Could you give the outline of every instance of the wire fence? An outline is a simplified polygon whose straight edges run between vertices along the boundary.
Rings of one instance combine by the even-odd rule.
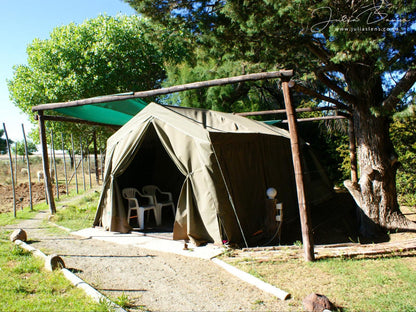
[[[95,138],[71,137],[70,145],[72,150],[69,151],[64,148],[64,137],[62,133],[58,136],[61,138],[57,140],[57,136],[52,130],[49,131],[50,137],[50,143],[48,147],[48,156],[51,180],[53,185],[52,190],[55,199],[59,199],[61,195],[68,195],[72,193],[79,193],[100,185],[103,179],[104,151],[97,149],[96,145]],[[2,192],[0,195],[4,201],[0,200],[1,211],[9,211],[13,208],[13,213],[15,218],[19,205],[22,209],[25,202],[31,211],[33,209],[34,201],[38,202],[40,198],[44,200],[48,197],[46,195],[45,174],[41,154],[29,155],[27,140],[23,123],[22,128],[24,147],[24,151],[23,155],[18,155],[18,148],[17,143],[10,143],[5,123],[3,123],[3,128],[6,144],[6,155],[1,155],[0,162],[0,184]],[[56,141],[61,141],[61,145],[57,146]],[[5,200],[10,198],[14,198],[12,202]]]

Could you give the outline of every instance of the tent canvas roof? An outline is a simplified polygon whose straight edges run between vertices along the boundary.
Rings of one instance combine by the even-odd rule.
[[[243,241],[258,240],[252,235],[265,227],[265,212],[266,189],[271,186],[277,188],[285,207],[287,219],[298,224],[295,220],[298,214],[289,135],[287,131],[236,115],[200,109],[177,107],[169,107],[151,103],[108,139],[103,189],[94,225],[100,225],[111,231],[125,232],[129,230],[121,190],[126,187],[135,187],[140,190],[144,185],[166,183],[163,189],[168,191],[177,188],[176,199],[178,211],[175,220],[173,237],[177,239],[191,238],[195,241],[202,242],[212,241],[220,243],[225,236],[230,242],[240,243]],[[323,185],[322,176],[318,174],[318,181],[313,181],[313,188],[310,192],[316,200],[326,197],[329,190],[325,188],[317,191],[317,187]],[[270,238],[275,231],[273,223],[271,231]]]

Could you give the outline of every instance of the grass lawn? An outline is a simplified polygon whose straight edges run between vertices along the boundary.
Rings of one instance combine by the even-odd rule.
[[[335,258],[318,260],[314,262],[306,262],[301,258],[294,259],[283,254],[271,256],[269,260],[265,258],[260,259],[252,257],[245,258],[228,256],[223,256],[223,260],[273,285],[290,293],[294,300],[293,305],[302,310],[302,299],[312,292],[326,295],[337,307],[339,311],[416,311],[416,296],[414,292],[416,284],[416,252],[407,252],[404,256],[392,255],[370,259],[346,258]]]
[[[0,234],[0,311],[107,311],[106,306],[93,302],[82,290],[72,286],[60,271],[49,272],[44,270],[43,265],[43,260],[34,257],[28,252],[19,247],[8,240],[9,232],[2,230]]]
[[[416,251],[392,254],[369,258],[350,258],[342,257],[318,260],[314,262],[305,262],[302,257],[293,257],[293,248],[277,253],[267,252],[250,256],[238,250],[232,250],[222,256],[223,260],[269,283],[290,293],[292,297],[292,306],[302,312],[302,299],[312,292],[324,294],[337,306],[339,311],[416,311],[416,296],[414,290],[416,286]],[[43,272],[42,264],[28,254],[20,250],[8,241],[8,233],[1,231],[0,244],[0,310],[26,310],[99,311],[107,308],[91,303],[81,291],[72,287],[60,273]],[[81,194],[65,197],[56,202],[58,212],[51,220],[72,230],[77,230],[91,226],[94,218],[99,194],[94,189]],[[0,226],[32,217],[39,210],[49,210],[46,204],[35,205],[35,212],[22,211],[18,215],[18,219],[14,219],[12,214],[0,214]]]

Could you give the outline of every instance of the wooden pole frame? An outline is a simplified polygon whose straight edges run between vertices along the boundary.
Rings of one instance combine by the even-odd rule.
[[[289,79],[282,79],[282,86],[287,117],[288,122],[291,145],[293,164],[294,168],[298,202],[300,218],[301,222],[302,238],[306,261],[314,261],[314,247],[313,238],[311,234],[311,223],[309,215],[309,211],[305,195],[305,191],[303,175],[303,169],[301,151],[297,129],[296,113],[292,104],[289,83]]]
[[[144,91],[134,92],[126,94],[114,95],[84,99],[74,101],[37,105],[32,108],[32,112],[48,110],[94,104],[138,98],[143,98],[180,92],[190,90],[237,83],[248,81],[252,81],[269,79],[289,77],[289,78],[293,76],[293,70],[281,70],[279,71],[255,73],[225,78],[213,79],[213,80],[189,83],[170,87]]]
[[[50,212],[52,215],[56,213],[56,208],[54,199],[53,194],[51,180],[49,167],[48,150],[46,138],[46,133],[45,122],[43,116],[43,112],[39,111],[38,115],[39,131],[40,139],[42,150],[42,155],[43,165],[44,177],[46,188],[46,194]]]
[[[289,84],[290,79],[293,75],[293,70],[283,70],[281,71],[264,73],[250,74],[227,78],[216,79],[208,81],[198,82],[154,90],[136,92],[123,95],[116,95],[100,97],[61,103],[55,103],[39,105],[32,108],[33,112],[38,112],[40,117],[44,110],[50,110],[59,108],[72,107],[115,101],[138,98],[143,98],[195,89],[211,87],[242,82],[268,79],[281,78],[285,103],[285,108],[289,125],[289,130],[291,141],[293,160],[294,165],[299,208],[301,219],[302,235],[305,252],[305,259],[308,261],[314,261],[314,247],[311,232],[309,213],[306,204],[303,180],[303,175],[300,149],[296,123],[296,114],[292,105]]]

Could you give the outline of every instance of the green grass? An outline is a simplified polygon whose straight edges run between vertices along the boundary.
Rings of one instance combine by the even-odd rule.
[[[43,260],[34,257],[28,252],[8,241],[6,232],[1,230],[0,237],[0,311],[107,311],[105,306],[95,303],[89,298],[85,294],[82,290],[72,286],[60,271],[48,272],[43,269]]]
[[[57,202],[57,210],[56,215],[51,220],[57,224],[75,231],[80,229],[87,228],[92,226],[94,220],[98,201],[100,193],[94,190],[90,190],[79,195],[74,199],[70,201],[71,197],[61,201]]]
[[[340,311],[416,311],[416,297],[413,292],[416,284],[416,252],[405,257],[394,256],[371,259],[347,259],[343,258],[329,259],[308,263],[301,259],[285,259],[270,261],[250,259],[234,260],[225,256],[223,260],[233,264],[241,269],[254,275],[269,283],[290,293],[294,301],[295,306],[302,307],[302,299],[312,292],[324,294],[337,306]]]
[[[10,224],[16,224],[21,222],[22,220],[29,219],[33,218],[39,211],[44,210],[49,210],[48,206],[44,203],[41,203],[33,206],[33,211],[30,211],[29,207],[27,207],[22,210],[18,210],[16,213],[16,218],[14,217],[13,212],[1,213],[0,214],[0,226],[2,226]]]

